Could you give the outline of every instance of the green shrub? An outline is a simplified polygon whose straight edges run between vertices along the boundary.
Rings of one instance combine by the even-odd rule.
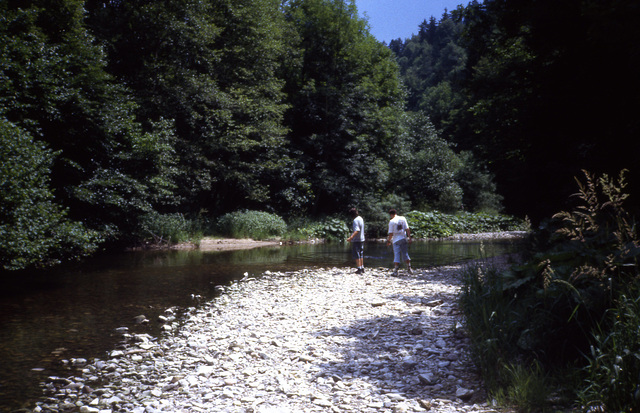
[[[169,244],[186,242],[201,238],[201,227],[197,221],[186,219],[183,215],[179,213],[161,214],[155,211],[147,214],[140,217],[138,233],[140,238],[145,241],[150,241],[156,244],[160,244],[165,243]]]
[[[462,189],[460,188],[458,184],[454,182],[450,182],[442,188],[438,195],[437,199],[434,203],[435,208],[441,211],[449,213],[453,213],[456,211],[460,211],[462,207],[463,193]]]
[[[464,151],[459,154],[462,165],[456,174],[456,181],[462,189],[463,193],[463,204],[466,210],[477,212],[499,213],[502,209],[502,205],[503,197],[496,193],[497,188],[492,175],[488,170],[485,164],[481,163],[471,152]]]
[[[389,216],[388,212],[392,207],[400,211],[411,211],[411,202],[404,197],[393,194],[389,194],[380,199],[371,198],[363,201],[359,204],[359,211],[365,221],[365,235],[367,239],[382,238],[386,238],[388,233],[388,228]]]
[[[219,218],[217,224],[217,230],[221,235],[236,238],[250,238],[259,240],[282,236],[287,231],[287,226],[284,220],[280,216],[266,212],[245,210],[228,213]]]
[[[444,214],[436,211],[430,212],[410,211],[406,216],[413,236],[419,238],[441,238],[453,235],[456,231],[452,225],[453,216]]]
[[[321,239],[327,241],[343,241],[350,235],[349,228],[346,221],[339,218],[332,217],[313,222],[299,222],[291,225],[290,232],[303,239]]]
[[[507,395],[514,377],[496,374],[516,359],[524,367],[536,360],[546,373],[583,366],[589,375],[580,379],[576,388],[571,389],[574,399],[578,393],[584,404],[603,411],[630,411],[630,406],[637,407],[640,400],[639,380],[640,376],[640,312],[638,301],[626,292],[640,290],[640,274],[637,267],[640,248],[635,227],[621,205],[627,196],[622,191],[625,185],[623,172],[617,182],[605,175],[597,180],[587,173],[585,183],[578,182],[580,203],[570,212],[561,212],[534,234],[529,260],[506,271],[485,271],[479,268],[466,275],[461,295],[461,306],[466,317],[473,345],[473,354],[492,392]],[[588,366],[585,354],[590,354]]]
[[[19,270],[31,267],[43,267],[57,264],[65,260],[78,259],[94,252],[103,239],[97,232],[86,229],[81,223],[72,221],[67,218],[67,210],[55,202],[55,198],[50,187],[51,164],[56,155],[41,143],[33,139],[29,133],[0,117],[0,196],[0,269],[9,270]]]
[[[477,213],[462,212],[455,214],[447,214],[436,211],[427,212],[411,211],[406,216],[413,235],[418,238],[442,238],[462,233],[474,233],[508,231],[521,230],[528,230],[528,226],[526,222],[517,218],[499,214]]]
[[[345,221],[338,218],[327,218],[319,223],[316,229],[316,237],[331,241],[341,241],[349,236],[349,228],[346,224]]]
[[[528,224],[520,219],[499,214],[477,213],[466,213],[448,214],[436,211],[426,212],[412,211],[405,214],[413,235],[417,238],[441,238],[461,233],[471,233],[522,230],[529,230]],[[314,238],[329,240],[343,240],[350,235],[351,218],[340,218],[332,217],[313,222],[298,222],[290,225],[289,236],[309,239]],[[389,218],[388,211],[394,205],[389,201],[396,201],[404,205],[409,202],[398,197],[370,205],[366,204],[360,212],[365,221],[366,239],[387,238]]]

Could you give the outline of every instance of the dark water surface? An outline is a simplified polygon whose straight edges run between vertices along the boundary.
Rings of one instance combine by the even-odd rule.
[[[169,307],[175,308],[177,313],[214,297],[216,285],[225,285],[248,274],[257,276],[265,271],[291,271],[307,268],[352,266],[348,244],[325,244],[266,247],[247,250],[219,252],[185,251],[158,251],[134,252],[97,258],[74,268],[46,275],[25,276],[13,281],[1,280],[0,301],[0,412],[11,411],[23,407],[33,407],[33,401],[41,397],[42,393],[39,383],[49,376],[66,376],[74,373],[63,360],[106,358],[106,353],[122,343],[122,337],[114,329],[127,326],[131,333],[147,333],[157,338],[161,327],[157,319]],[[410,250],[413,267],[430,267],[517,251],[520,244],[512,241],[489,241],[479,242],[433,241],[412,243]],[[382,243],[367,243],[365,247],[365,267],[392,267],[392,251]],[[134,317],[144,314],[150,322],[142,325],[136,324]]]

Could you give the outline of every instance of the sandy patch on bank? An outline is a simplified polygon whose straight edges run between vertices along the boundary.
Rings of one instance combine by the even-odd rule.
[[[259,247],[281,245],[281,242],[276,240],[262,241],[250,239],[212,238],[203,238],[200,242],[198,249],[204,251],[219,251],[228,250],[249,249]]]

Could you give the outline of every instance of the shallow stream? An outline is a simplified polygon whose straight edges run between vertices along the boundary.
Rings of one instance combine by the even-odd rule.
[[[335,243],[264,247],[247,250],[208,252],[193,250],[133,252],[97,258],[77,266],[45,275],[29,276],[13,281],[2,280],[0,295],[0,411],[9,411],[33,406],[33,401],[43,396],[39,383],[48,376],[63,376],[73,374],[70,360],[102,358],[122,342],[122,335],[115,330],[126,326],[131,333],[147,333],[154,337],[159,336],[160,323],[154,322],[168,308],[174,308],[178,314],[183,309],[196,306],[214,296],[217,285],[225,285],[248,274],[257,276],[267,271],[292,271],[305,268],[353,266],[348,245]],[[414,242],[409,249],[414,267],[431,267],[518,251],[520,247],[517,241],[502,240],[486,241],[444,241]],[[365,248],[365,267],[392,267],[392,251],[382,243],[366,243]],[[135,317],[142,315],[152,322],[138,324]]]

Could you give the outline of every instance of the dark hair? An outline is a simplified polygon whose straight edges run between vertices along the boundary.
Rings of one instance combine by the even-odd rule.
[[[351,208],[349,211],[350,213],[354,218],[358,216],[359,215],[357,209],[355,208]]]
[[[396,209],[390,209],[389,211],[389,215],[390,214],[396,215],[397,213]]]

